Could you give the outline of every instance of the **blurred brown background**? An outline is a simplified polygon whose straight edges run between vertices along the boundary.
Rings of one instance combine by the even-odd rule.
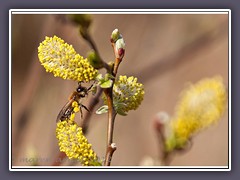
[[[157,158],[159,154],[158,142],[152,126],[152,119],[158,111],[165,111],[172,116],[180,92],[188,82],[196,82],[203,78],[221,74],[228,89],[228,15],[213,14],[209,15],[100,15],[93,15],[93,22],[91,28],[91,33],[97,45],[102,58],[107,62],[113,60],[114,56],[109,40],[111,32],[118,27],[126,42],[126,51],[124,59],[117,74],[135,75],[145,87],[145,97],[140,107],[135,111],[131,111],[127,117],[117,116],[115,126],[114,141],[117,145],[117,150],[113,155],[112,165],[120,166],[139,165],[142,159],[147,156]],[[76,83],[69,80],[63,80],[59,78],[54,78],[52,74],[46,72],[39,62],[37,55],[37,49],[40,42],[47,36],[57,35],[73,46],[77,52],[84,56],[90,49],[87,43],[79,36],[77,27],[60,21],[53,15],[12,15],[12,149],[13,165],[31,165],[25,158],[31,157],[29,150],[34,150],[40,160],[38,165],[50,165],[59,152],[55,135],[56,117],[58,113],[67,100],[69,95],[76,88]],[[228,165],[228,112],[226,112],[219,124],[200,133],[193,139],[193,147],[187,152],[183,154],[176,154],[170,165],[183,166],[221,166]],[[105,156],[107,115],[93,115],[87,136],[100,158]],[[91,96],[82,102],[87,106]],[[70,164],[66,161],[65,166]],[[101,107],[99,103],[96,108]]]

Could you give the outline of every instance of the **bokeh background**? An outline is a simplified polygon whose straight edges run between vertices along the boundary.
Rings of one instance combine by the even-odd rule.
[[[155,115],[160,111],[164,111],[172,115],[182,89],[190,82],[194,83],[205,77],[212,77],[219,75],[223,77],[224,84],[228,87],[228,14],[221,14],[190,14],[186,15],[182,14],[170,15],[165,14],[151,15],[135,15],[131,14],[119,15],[92,15],[93,19],[90,32],[98,47],[101,57],[107,62],[114,59],[112,48],[109,40],[111,32],[117,27],[124,37],[126,44],[126,51],[124,59],[120,66],[118,74],[133,75],[145,86],[145,98],[141,105],[136,111],[130,111],[127,117],[117,116],[114,133],[114,141],[117,145],[117,150],[113,155],[112,165],[119,166],[130,166],[140,165],[142,160],[148,156],[158,159],[159,155],[159,145],[152,123]],[[38,157],[38,165],[50,165],[57,156],[59,151],[55,135],[56,119],[58,113],[76,86],[76,82],[54,78],[52,74],[46,72],[39,62],[37,55],[37,48],[46,36],[56,35],[72,45],[78,53],[85,57],[90,48],[79,34],[77,27],[61,20],[61,16],[51,15],[12,15],[12,141],[12,151],[13,165],[32,165],[30,157]],[[179,166],[228,166],[228,109],[218,124],[196,135],[193,139],[193,147],[188,151],[174,156],[170,165]],[[106,145],[107,115],[92,115],[87,137],[92,144],[99,157],[104,157]],[[91,96],[90,94],[82,103],[87,106]],[[62,165],[77,165],[66,160]],[[94,110],[101,106],[101,101]]]

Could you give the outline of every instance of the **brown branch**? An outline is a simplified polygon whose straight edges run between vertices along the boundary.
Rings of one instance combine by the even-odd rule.
[[[105,165],[108,166],[110,166],[111,162],[111,157],[112,159],[113,154],[117,148],[115,143],[112,143],[109,147],[108,145],[107,152],[105,161]]]
[[[108,111],[108,135],[107,135],[108,137],[107,144],[110,145],[113,143],[113,134],[114,124],[114,120],[116,116],[116,111],[115,111],[113,103],[112,88],[107,88],[109,89],[105,89],[104,92],[107,98]]]
[[[105,159],[104,164],[106,166],[110,166],[110,165],[112,158],[113,153],[116,149],[113,152],[112,148],[110,148],[113,143],[113,137],[114,123],[116,115],[117,114],[115,110],[113,104],[113,100],[112,91],[113,85],[112,87],[104,90],[104,92],[107,98],[108,112],[108,123],[107,140],[107,147]]]
[[[104,90],[104,92],[107,98],[108,112],[108,124],[107,141],[107,147],[105,159],[104,165],[106,166],[110,166],[113,154],[116,149],[115,143],[114,145],[115,147],[113,151],[112,147],[113,141],[113,136],[114,124],[115,118],[117,114],[114,108],[113,101],[113,95],[112,90],[113,92],[113,87],[118,68],[122,60],[123,59],[117,58],[116,57],[112,74],[114,77],[112,85],[110,88]],[[114,45],[112,42],[112,46],[114,49]]]
[[[88,108],[90,112],[87,112],[84,119],[82,120],[84,121],[81,121],[80,127],[82,127],[82,130],[84,134],[86,134],[88,130],[88,126],[90,121],[90,119],[92,115],[91,111],[92,113],[94,108],[99,102],[99,99],[102,94],[103,90],[103,89],[99,87],[97,93],[91,100],[88,106]]]
[[[166,141],[165,137],[163,133],[163,131],[157,131],[157,134],[159,146],[159,150],[161,165],[168,166],[169,166],[170,162],[170,157],[172,153],[165,150],[165,141]]]
[[[167,122],[169,119],[169,117],[161,114],[158,114],[154,119],[153,124],[153,128],[156,133],[158,141],[159,153],[159,159],[161,163],[161,165],[165,166],[169,166],[172,159],[172,156],[176,153],[182,153],[186,152],[191,149],[192,145],[191,137],[190,139],[189,139],[187,144],[184,147],[180,148],[175,148],[171,151],[167,151],[166,148],[166,138],[165,133]]]
[[[112,71],[111,70],[111,67],[104,61],[103,60],[100,55],[96,45],[91,36],[89,33],[89,30],[87,29],[83,29],[81,34],[83,38],[87,41],[90,46],[95,52],[98,56],[100,60],[103,65],[103,66],[107,71],[108,72]]]
[[[111,67],[102,59],[100,55],[97,47],[96,44],[93,39],[90,33],[89,34],[89,29],[90,28],[79,25],[79,30],[80,34],[89,45],[95,52],[98,55],[99,59],[103,65],[104,68],[109,72],[111,71]],[[64,15],[57,15],[54,17],[62,22],[62,23],[74,25],[75,26],[76,24]]]
[[[170,157],[172,154],[172,152],[170,152],[166,151],[166,145],[165,147],[166,139],[165,133],[166,131],[166,126],[168,122],[169,124],[169,119],[170,119],[168,114],[164,112],[160,112],[158,113],[157,113],[153,120],[153,129],[155,132],[157,137],[158,143],[159,155],[159,159],[162,165],[168,166],[170,163]]]
[[[114,77],[116,76],[118,69],[119,66],[122,60],[123,59],[116,58],[114,65],[113,73]]]
[[[113,75],[114,77],[112,85],[110,88],[104,89],[104,92],[107,98],[108,112],[108,123],[107,142],[107,147],[104,165],[109,166],[111,162],[112,156],[116,148],[112,148],[113,140],[114,121],[117,113],[116,112],[114,108],[113,102],[113,98],[112,94],[114,81],[120,63],[122,59],[116,58],[113,70],[112,71],[112,67],[108,65],[105,61],[103,61],[99,54],[98,50],[95,43],[89,33],[88,29],[84,28],[86,29],[80,27],[80,32],[83,38],[88,42],[91,47],[95,52],[98,56],[100,60],[103,64],[103,66],[107,71],[109,73]],[[112,43],[112,46],[114,50],[114,43]]]

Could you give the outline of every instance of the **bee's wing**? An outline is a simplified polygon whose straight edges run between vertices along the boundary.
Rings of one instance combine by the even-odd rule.
[[[63,120],[62,119],[65,115],[66,111],[70,108],[72,108],[72,100],[71,100],[67,102],[60,111],[57,117],[56,122],[58,122],[59,120]]]

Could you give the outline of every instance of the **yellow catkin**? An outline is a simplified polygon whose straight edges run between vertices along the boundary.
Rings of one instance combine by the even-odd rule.
[[[101,164],[98,160],[98,158],[96,154],[93,150],[91,145],[88,141],[86,137],[83,135],[82,128],[77,125],[74,121],[70,120],[71,121],[59,121],[57,124],[56,132],[56,136],[58,140],[59,148],[61,152],[65,152],[69,159],[78,159],[84,167],[85,166],[100,166]]]
[[[92,80],[97,76],[98,72],[98,71],[91,66],[88,60],[83,58],[83,57],[76,53],[76,52],[72,46],[66,43],[60,38],[56,36],[52,37],[46,37],[44,41],[39,45],[38,50],[38,56],[41,63],[43,65],[47,72],[51,72],[56,77],[60,77],[64,79],[69,79],[73,80],[78,81],[88,82]]]
[[[168,149],[172,149],[176,146],[179,147],[184,146],[191,137],[196,133],[218,122],[222,116],[224,112],[226,107],[227,95],[226,89],[220,77],[210,78],[204,79],[200,81],[194,85],[192,85],[182,92],[181,97],[176,109],[176,114],[171,124],[173,135],[167,142]]]
[[[74,120],[75,116],[75,113],[79,111],[79,106],[78,104],[75,100],[72,104],[73,109],[74,108],[73,112],[70,116],[69,119],[67,119],[63,121],[59,121],[57,124],[56,132],[56,136],[58,140],[59,148],[61,152],[65,152],[69,159],[78,159],[84,167],[85,166],[100,166],[101,164],[98,160],[98,158],[95,152],[93,151],[92,146],[84,135],[82,131],[82,128],[77,125]]]
[[[117,112],[121,112],[125,113],[131,110],[135,110],[138,108],[142,101],[144,97],[145,91],[144,93],[144,88],[143,84],[137,82],[137,78],[133,77],[134,76],[129,77],[125,76],[119,76],[118,80],[115,83],[113,87],[113,100],[115,108]],[[105,96],[104,99],[107,104]]]

